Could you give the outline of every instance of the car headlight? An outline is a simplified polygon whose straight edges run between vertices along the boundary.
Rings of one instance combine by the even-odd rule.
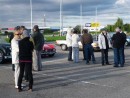
[[[94,47],[98,47],[98,43],[92,43],[93,48]]]

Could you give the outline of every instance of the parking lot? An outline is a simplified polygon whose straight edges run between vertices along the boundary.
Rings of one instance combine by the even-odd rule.
[[[11,69],[11,63],[9,60],[7,63],[3,64],[0,65],[0,98],[129,98],[130,94],[130,47],[126,47],[125,51],[126,59],[126,63],[124,68],[113,68],[113,52],[111,49],[109,52],[109,61],[112,65],[105,66],[101,66],[100,53],[101,52],[95,52],[96,62],[96,64],[92,64],[91,61],[89,65],[85,65],[85,61],[83,61],[82,51],[80,51],[80,62],[78,63],[68,62],[67,59],[67,51],[61,51],[60,47],[56,46],[57,52],[55,56],[51,58],[50,57],[46,57],[42,58],[43,70],[38,72],[33,72],[34,82],[33,92],[28,92],[26,87],[23,92],[18,93],[16,89],[14,87],[14,81],[13,72]]]

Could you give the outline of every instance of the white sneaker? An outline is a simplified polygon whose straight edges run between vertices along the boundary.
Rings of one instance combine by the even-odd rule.
[[[18,86],[15,86],[16,89],[18,89]],[[24,86],[20,87],[23,88],[23,87]]]
[[[16,90],[18,87],[19,86],[15,86]]]

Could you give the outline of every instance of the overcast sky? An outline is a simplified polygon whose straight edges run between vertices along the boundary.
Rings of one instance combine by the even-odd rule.
[[[63,22],[64,27],[73,26],[80,24],[80,5],[82,2],[83,10],[82,8],[83,18],[82,24],[93,22],[95,21],[96,11],[96,6],[97,8],[97,21],[101,23],[101,25],[113,24],[116,20],[119,17],[123,19],[124,21],[124,23],[130,23],[130,9],[129,4],[130,6],[130,0],[63,0]],[[30,27],[30,0],[0,0],[0,27],[13,27],[19,25],[24,25],[28,27]],[[43,26],[44,24],[44,16],[45,14],[46,26],[60,26],[60,0],[32,0],[32,4],[33,8],[32,10],[33,16],[33,25],[36,24],[40,26]]]

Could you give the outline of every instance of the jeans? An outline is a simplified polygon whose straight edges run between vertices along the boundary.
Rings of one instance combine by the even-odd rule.
[[[29,81],[29,88],[32,89],[33,81],[32,68],[32,62],[20,62],[20,72],[18,82],[18,88],[21,89],[22,78],[23,78],[25,67],[26,66],[27,73]]]
[[[68,55],[68,61],[72,60],[72,47],[68,47],[69,54]]]
[[[123,50],[124,52],[124,47],[120,47],[122,48],[113,48],[114,50],[114,62],[115,66],[119,66],[117,65],[120,64],[120,66],[124,66],[124,56],[123,52],[124,54]]]
[[[90,62],[89,61],[90,55],[92,58],[93,63],[95,60],[95,58],[92,45],[90,44],[85,44],[84,47],[85,52],[86,64]]]
[[[108,49],[101,49],[101,52],[102,64],[104,64],[104,60],[105,58],[105,63],[108,64],[109,63],[108,60]]]
[[[90,60],[92,58],[93,63],[95,61],[94,50],[92,44],[90,47]]]
[[[74,47],[72,48],[73,56],[73,61],[76,63],[80,62],[79,61],[79,47]]]

